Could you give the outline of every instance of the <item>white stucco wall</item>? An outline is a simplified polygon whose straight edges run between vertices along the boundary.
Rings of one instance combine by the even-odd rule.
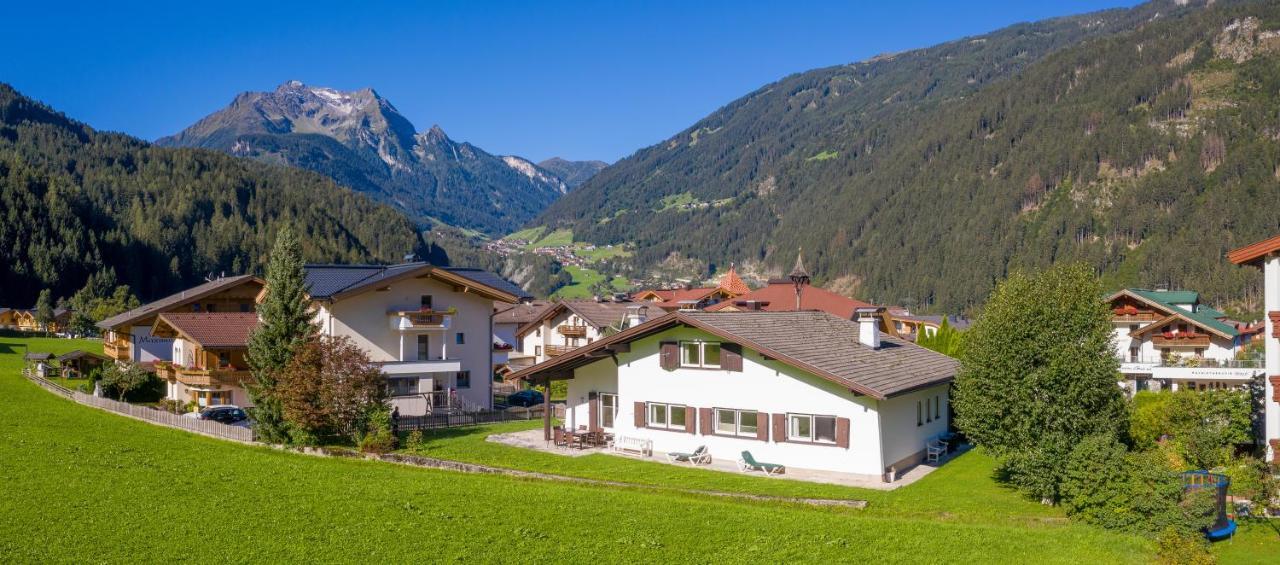
[[[1276,461],[1277,454],[1275,449],[1271,447],[1270,441],[1280,439],[1280,403],[1274,402],[1275,390],[1270,378],[1264,378],[1265,384],[1264,398],[1265,410],[1265,436],[1267,447],[1267,458],[1271,461]],[[1267,313],[1280,311],[1280,257],[1270,256],[1264,261],[1264,300]],[[1280,375],[1280,341],[1273,337],[1275,329],[1269,315],[1264,317],[1266,321],[1265,332],[1263,336],[1265,347],[1267,376]]]
[[[660,367],[659,342],[684,339],[720,340],[693,328],[676,328],[631,343],[631,352],[618,354],[619,367],[609,357],[575,370],[575,378],[568,382],[566,425],[586,425],[588,420],[588,394],[593,391],[619,393],[619,411],[612,432],[618,435],[652,439],[656,456],[667,451],[691,451],[705,443],[715,459],[737,460],[742,450],[750,450],[757,460],[804,468],[879,475],[888,464],[924,449],[924,438],[945,432],[947,385],[884,402],[854,394],[830,382],[775,361],[764,361],[758,353],[744,348],[743,372],[679,368],[670,372]],[[701,435],[701,425],[697,425],[698,434],[634,427],[634,402],[656,402],[684,404],[696,415],[696,408],[721,408],[753,410],[763,413],[798,413],[837,416],[850,419],[849,449],[833,446],[777,442],[773,436],[772,420],[759,422],[770,427],[770,440]],[[927,394],[940,394],[944,418],[923,428],[915,425],[915,398]]]
[[[131,352],[133,361],[137,363],[160,361],[167,361],[172,359],[172,339],[154,337],[151,333],[151,326],[132,326],[131,331]]]
[[[493,301],[473,293],[455,291],[451,285],[432,279],[411,279],[395,282],[385,291],[369,291],[329,304],[320,304],[315,318],[325,334],[349,337],[376,362],[418,361],[417,334],[429,335],[429,360],[457,360],[462,370],[470,371],[470,388],[458,390],[458,394],[469,404],[483,408],[490,408],[492,404],[492,331],[490,325],[493,309]],[[415,311],[420,307],[422,295],[432,295],[432,309],[440,311],[456,308],[447,330],[419,330],[402,332],[392,329],[390,311],[396,310]],[[456,388],[455,376],[451,372],[424,374],[420,376],[441,381],[444,388]],[[458,332],[465,335],[465,343],[460,345],[455,342]],[[401,338],[403,334],[403,355],[401,359]]]

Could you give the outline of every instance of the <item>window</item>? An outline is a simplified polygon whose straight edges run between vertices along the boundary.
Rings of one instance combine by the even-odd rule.
[[[195,303],[191,305],[192,307],[192,312],[200,312],[201,310],[200,304],[196,303]]]
[[[686,367],[715,369],[720,367],[720,358],[721,348],[719,343],[694,341],[694,342],[681,342],[681,366]]]
[[[932,422],[932,399],[926,398],[925,405],[925,419],[926,423]]]
[[[936,395],[934,401],[934,419],[940,419],[940,395]]]
[[[796,440],[820,443],[836,443],[835,433],[836,425],[836,416],[809,415],[803,414],[788,414],[788,440]]]
[[[542,335],[542,331],[541,327],[537,327],[535,331],[535,336],[537,337],[541,337]]]
[[[922,426],[924,422],[923,421],[923,404],[921,401],[917,401],[917,426]]]
[[[211,303],[212,304],[206,304],[205,311],[211,313],[216,311],[216,305]]]
[[[1138,362],[1140,351],[1139,347],[1131,347],[1129,351],[1130,355],[1130,362]]]
[[[470,370],[464,370],[456,373],[455,383],[457,389],[469,389],[471,386]]]
[[[618,407],[618,398],[616,394],[608,393],[599,393],[599,403],[600,407],[599,414],[599,427],[613,429]]]
[[[682,430],[686,429],[686,416],[687,408],[682,405],[675,405],[655,403],[648,403],[648,418],[647,427],[656,428],[677,429]]]
[[[417,360],[424,361],[429,359],[429,335],[417,335]]]
[[[421,310],[431,310],[433,307],[433,301],[431,295],[421,295],[420,300],[420,306]]]
[[[417,393],[417,389],[418,377],[412,378],[392,378],[388,380],[389,387],[389,394],[392,396],[403,396],[412,395]]]
[[[231,357],[229,352],[217,352],[218,358],[219,367],[226,367],[231,365]]]
[[[720,409],[715,409],[716,425],[715,431],[717,434],[756,437],[758,432],[758,413],[754,411],[727,409]]]
[[[465,345],[465,335],[462,331],[455,334],[455,343],[458,345]]]
[[[252,311],[252,305],[248,303],[241,303],[239,306],[239,311],[242,313],[247,313]]]

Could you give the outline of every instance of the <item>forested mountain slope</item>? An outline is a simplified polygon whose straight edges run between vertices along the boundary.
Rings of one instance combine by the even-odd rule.
[[[208,150],[159,148],[125,135],[95,131],[0,83],[0,307],[31,307],[40,288],[52,288],[54,297],[67,297],[82,287],[89,276],[109,267],[145,301],[199,283],[209,274],[261,273],[276,230],[286,220],[300,230],[307,260],[321,262],[398,261],[408,252],[442,261],[439,249],[423,241],[412,222],[396,210],[376,203],[315,173],[236,158]]]
[[[1113,284],[1164,284],[1201,289],[1213,300],[1245,300],[1258,275],[1229,266],[1222,258],[1224,249],[1280,230],[1276,202],[1280,192],[1280,54],[1277,50],[1280,5],[1258,2],[1181,3],[1163,0],[1136,7],[1022,25],[934,47],[790,76],[731,103],[672,138],[610,166],[546,211],[537,223],[572,228],[576,238],[597,243],[634,243],[639,266],[654,265],[677,253],[715,263],[758,261],[776,271],[792,262],[799,246],[820,281],[844,283],[864,299],[954,311],[977,304],[1008,269],[1079,258],[1098,266]]]
[[[391,103],[371,89],[344,91],[289,81],[270,92],[242,92],[227,106],[175,135],[157,140],[160,146],[207,148],[320,172],[341,183],[399,208],[419,222],[437,222],[496,235],[507,234],[536,215],[567,190],[567,185],[554,175],[520,157],[498,157],[468,143],[451,140],[438,125],[420,133]]]

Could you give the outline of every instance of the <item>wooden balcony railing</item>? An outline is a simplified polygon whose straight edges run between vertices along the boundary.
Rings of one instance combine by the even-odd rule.
[[[165,379],[174,379],[186,385],[195,386],[242,386],[244,382],[252,378],[250,370],[227,367],[212,369],[207,369],[178,366],[168,362],[157,362],[155,365],[158,377]]]
[[[584,325],[563,325],[558,327],[558,332],[565,337],[577,337],[579,338],[586,337],[587,327]]]
[[[545,352],[548,357],[555,357],[569,352],[577,348],[573,346],[557,345],[549,345],[545,347]]]
[[[430,329],[443,328],[448,325],[448,319],[451,314],[450,312],[446,312],[426,310],[398,310],[387,313],[390,315],[407,320],[412,328],[419,329]]]
[[[104,354],[109,357],[116,360],[127,360],[130,358],[129,345],[128,341],[104,341],[103,346]]]
[[[1152,341],[1153,345],[1157,346],[1174,347],[1208,347],[1210,344],[1210,336],[1206,334],[1199,334],[1184,333],[1180,334],[1160,334],[1153,336]]]

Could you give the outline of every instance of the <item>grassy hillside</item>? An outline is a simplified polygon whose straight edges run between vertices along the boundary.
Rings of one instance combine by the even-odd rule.
[[[800,246],[819,283],[846,277],[860,284],[856,294],[879,302],[953,311],[977,305],[1008,270],[1077,258],[1092,263],[1116,284],[1163,284],[1201,289],[1209,298],[1250,310],[1259,278],[1223,262],[1224,249],[1280,231],[1270,203],[1280,196],[1280,122],[1280,52],[1271,31],[1280,29],[1280,4],[1242,1],[1178,6],[1162,1],[1120,10],[1022,25],[929,48],[785,77],[725,106],[682,132],[613,165],[549,208],[536,224],[572,231],[580,241],[635,244],[637,265],[649,269],[677,253],[707,265],[763,263],[777,274],[786,271]]]
[[[424,470],[371,462],[316,458],[229,443],[162,428],[80,406],[41,390],[16,375],[22,341],[0,338],[0,456],[5,487],[0,494],[0,559],[6,562],[57,561],[215,560],[430,561],[465,559],[471,561],[670,561],[697,558],[720,562],[834,561],[919,562],[922,555],[932,561],[1078,563],[1141,562],[1149,558],[1150,544],[1051,518],[1057,511],[990,490],[989,464],[980,460],[882,497],[886,508],[872,512],[729,500],[664,492],[592,487]],[[965,508],[988,519],[959,519],[947,512],[910,512],[917,505]],[[201,508],[226,507],[234,519],[215,518]],[[59,350],[73,343],[36,343],[32,349]],[[957,486],[965,480],[987,484],[972,492]],[[994,512],[1023,517],[994,519]],[[570,520],[578,512],[591,519]]]

